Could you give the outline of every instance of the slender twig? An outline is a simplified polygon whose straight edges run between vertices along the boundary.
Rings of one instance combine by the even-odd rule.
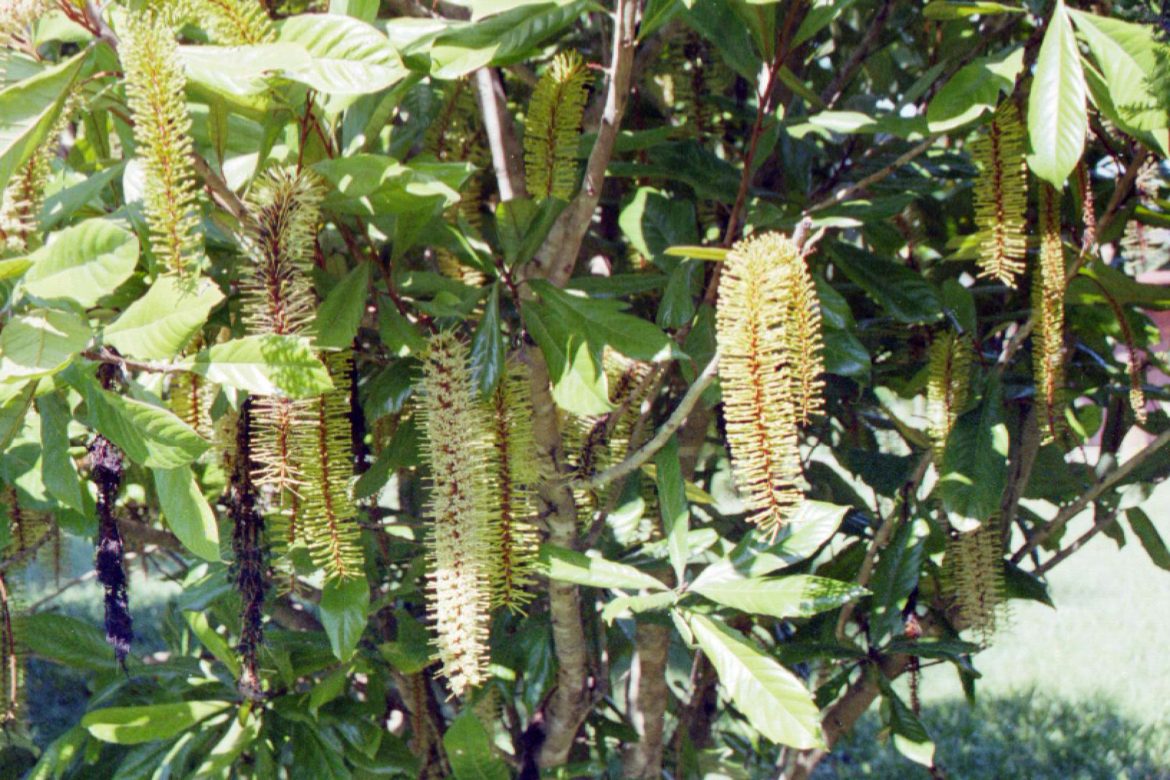
[[[213,200],[222,208],[238,220],[242,221],[246,218],[247,210],[243,202],[239,197],[228,185],[224,179],[215,172],[204,158],[197,153],[192,153],[191,158],[194,169],[203,180],[211,194]]]
[[[936,134],[930,136],[903,154],[887,165],[856,182],[841,189],[832,195],[807,208],[804,213],[808,215],[840,203],[857,193],[886,178],[911,161],[930,149],[942,134]]]
[[[1083,494],[1059,511],[1056,516],[1041,529],[1030,537],[1013,555],[1011,559],[1013,563],[1019,563],[1032,551],[1059,532],[1071,519],[1077,515],[1098,497],[1124,479],[1170,441],[1170,428],[1160,434],[1142,449],[1117,468],[1100,479]]]
[[[1106,512],[1081,536],[1068,546],[1061,549],[1053,556],[1042,563],[1033,570],[1033,575],[1040,576],[1046,573],[1080,549],[1092,538],[1116,521],[1116,512]]]
[[[140,371],[150,373],[182,373],[191,371],[191,367],[182,364],[150,361],[141,361],[125,358],[106,348],[94,350],[87,350],[81,353],[81,357],[97,362],[116,366],[124,371]]]
[[[874,49],[889,19],[893,4],[893,0],[886,0],[873,17],[867,20],[868,28],[846,64],[838,71],[836,76],[821,94],[821,100],[827,109],[832,108]]]
[[[569,486],[575,489],[596,490],[635,471],[656,454],[685,421],[691,411],[701,398],[703,393],[717,377],[719,355],[717,350],[709,363],[685,394],[674,411],[649,441],[621,462],[591,477],[570,481]]]

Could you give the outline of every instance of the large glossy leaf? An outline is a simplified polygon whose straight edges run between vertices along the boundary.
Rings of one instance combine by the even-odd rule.
[[[35,380],[30,382],[21,389],[15,389],[15,386],[9,387],[0,386],[3,393],[3,400],[0,404],[0,451],[5,451],[10,443],[24,427],[28,411],[31,406],[39,381]]]
[[[152,468],[177,468],[191,463],[208,449],[209,443],[172,412],[166,409],[104,390],[92,382],[84,387],[91,425],[121,449],[131,461]]]
[[[46,612],[23,615],[16,618],[16,632],[25,648],[32,654],[63,665],[69,668],[103,672],[113,672],[119,668],[112,647],[107,643],[104,633],[92,623],[64,615]],[[136,663],[131,656],[130,662]]]
[[[682,475],[677,437],[672,436],[667,445],[660,450],[655,458],[657,494],[663,529],[667,542],[668,556],[678,582],[682,582],[688,555],[688,535],[690,514],[685,482]]]
[[[657,190],[647,187],[637,189],[633,198],[623,209],[619,217],[619,225],[635,249],[648,259],[656,259],[663,255],[666,249],[675,245],[691,245],[699,243],[696,230],[694,205],[687,199],[672,198]]]
[[[199,487],[189,466],[184,466],[171,469],[157,468],[152,471],[162,513],[167,525],[189,551],[201,558],[214,562],[221,560],[219,552],[219,535],[215,514]]]
[[[979,406],[959,416],[948,438],[940,470],[938,491],[951,523],[962,531],[972,530],[999,510],[1003,492],[1007,484],[1009,436],[1003,416],[1002,393],[998,382],[991,381]]]
[[[727,558],[708,565],[692,583],[692,589],[704,581],[715,582],[738,578],[761,577],[810,557],[828,541],[840,526],[848,507],[816,501],[806,501],[793,519],[778,532],[775,540],[764,542],[753,532],[749,532]]]
[[[72,416],[68,404],[60,393],[50,393],[42,396],[36,400],[36,407],[41,420],[42,452],[42,479],[48,493],[61,504],[83,513],[87,509],[76,465],[69,451],[68,425]]]
[[[661,330],[651,323],[633,315],[623,313],[626,304],[615,301],[593,299],[582,295],[575,295],[560,289],[543,280],[533,279],[529,283],[553,315],[568,322],[598,345],[606,345],[631,358],[655,362],[666,360],[678,353],[676,344]]]
[[[209,314],[224,298],[218,286],[208,279],[186,282],[171,276],[162,276],[155,281],[143,296],[130,305],[104,332],[104,340],[125,355],[143,359],[169,359],[180,353],[207,319]]]
[[[887,636],[900,634],[902,627],[902,610],[908,597],[917,585],[929,529],[924,520],[910,520],[902,522],[887,545],[881,550],[871,583],[873,611],[870,623],[871,642],[879,643]],[[900,522],[891,517],[885,522]]]
[[[34,263],[23,278],[23,287],[29,294],[45,299],[67,299],[87,308],[95,305],[102,296],[112,292],[133,274],[139,255],[139,244],[135,235],[107,220],[92,219],[51,236],[48,243],[28,257]]]
[[[324,584],[320,603],[321,619],[335,656],[342,661],[349,661],[366,626],[369,601],[369,585],[364,577],[341,580],[329,580]]]
[[[196,779],[221,777],[230,770],[242,753],[253,745],[259,736],[263,724],[259,711],[254,711],[247,716],[232,718],[226,730],[199,765],[192,777]]]
[[[1126,516],[1130,524],[1131,528],[1138,537],[1152,562],[1157,566],[1170,572],[1170,552],[1149,515],[1139,507],[1132,507],[1126,511]]]
[[[26,161],[43,142],[57,118],[68,92],[88,61],[89,52],[86,51],[8,86],[0,90],[0,190],[6,187],[15,170]]]
[[[294,398],[312,397],[332,389],[332,382],[324,365],[316,356],[306,340],[286,336],[264,335],[246,337],[214,345],[181,362],[183,366],[215,383],[266,395],[282,395]]]
[[[598,588],[664,590],[665,586],[657,579],[631,566],[614,562],[598,556],[587,555],[550,544],[542,544],[540,550],[539,561],[546,575],[551,579]]]
[[[859,382],[867,382],[872,368],[872,362],[868,351],[855,334],[856,324],[847,302],[826,280],[818,276],[815,280],[817,295],[821,306],[825,370],[829,373],[851,378]]]
[[[449,726],[443,737],[443,745],[450,764],[453,777],[457,780],[508,780],[511,776],[507,766],[496,754],[487,731],[471,709],[465,709]]]
[[[763,736],[778,744],[804,749],[824,746],[818,709],[811,695],[798,678],[741,635],[721,625],[709,617],[693,613],[687,615],[686,622],[698,643],[718,674],[720,682],[735,706]]]
[[[697,579],[690,589],[722,605],[752,613],[784,618],[808,617],[821,612],[837,608],[868,593],[866,589],[855,584],[809,575],[793,575],[771,578],[747,578],[730,569],[725,577],[708,576]]]
[[[311,56],[296,65],[282,69],[284,76],[303,83],[326,95],[359,95],[382,91],[409,74],[397,52],[382,33],[372,26],[354,18],[337,15],[302,14],[285,19],[278,27],[279,42],[301,44]]]
[[[522,57],[541,43],[580,17],[589,4],[586,0],[547,0],[541,3],[528,3],[477,22],[455,25],[436,37],[427,50],[431,59],[431,75],[440,79],[455,79],[489,64],[506,64]]]
[[[231,707],[231,701],[189,701],[184,702],[138,706],[114,707],[91,711],[82,718],[81,724],[97,739],[118,744],[137,744],[172,737],[206,719]]]
[[[369,282],[369,263],[361,262],[332,288],[318,309],[315,321],[316,335],[316,346],[326,349],[340,349],[349,347],[353,342],[365,311]]]
[[[50,309],[37,309],[12,318],[0,333],[0,383],[14,383],[49,375],[61,370],[88,345],[91,334],[88,325],[78,316],[69,312]]]
[[[829,251],[834,263],[849,279],[860,287],[898,321],[906,323],[918,323],[933,322],[941,318],[941,301],[938,291],[920,274],[909,268],[852,245],[839,242],[830,245]]]
[[[1028,131],[1031,151],[1027,158],[1029,167],[1040,178],[1060,190],[1082,155],[1087,130],[1086,85],[1076,38],[1063,0],[1057,0],[1039,51],[1029,97],[1028,116]]]
[[[934,96],[927,109],[927,118],[931,132],[945,132],[962,126],[995,109],[998,104],[1001,93],[1010,92],[1023,66],[1023,47],[1018,47],[1000,56],[978,58],[958,71]]]
[[[557,405],[566,411],[583,416],[604,414],[614,410],[609,398],[607,378],[601,364],[601,349],[591,344],[585,333],[570,328],[567,323],[543,305],[534,302],[525,305],[522,311],[524,320],[530,334],[543,353],[553,385],[552,396]]]
[[[879,682],[883,697],[889,709],[889,723],[895,748],[904,756],[915,763],[928,767],[933,766],[935,749],[934,744],[919,718],[909,706],[900,698],[884,678]]]
[[[470,357],[472,373],[478,388],[486,398],[494,391],[503,371],[505,358],[505,346],[500,324],[499,301],[499,283],[492,286],[483,313],[472,340]]]
[[[1081,34],[1085,38],[1107,84],[1110,100],[1126,130],[1133,131],[1151,131],[1167,127],[1167,114],[1162,100],[1154,93],[1158,63],[1165,64],[1170,54],[1170,48],[1156,39],[1154,27],[1069,9],[1069,13]]]
[[[459,190],[472,168],[462,163],[403,164],[385,155],[355,154],[347,157],[325,160],[313,166],[332,186],[324,205],[340,212],[370,217],[382,217],[392,214],[409,214],[416,220],[424,213],[437,214],[460,200]]]

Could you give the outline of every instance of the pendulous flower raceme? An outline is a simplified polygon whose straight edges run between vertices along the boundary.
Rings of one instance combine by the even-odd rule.
[[[1006,100],[996,111],[986,133],[971,145],[971,154],[981,171],[974,188],[975,218],[979,248],[980,276],[993,278],[1013,288],[1023,270],[1026,251],[1026,220],[1027,180],[1025,156],[1024,129],[1018,109],[1012,100]]]
[[[719,366],[728,441],[736,484],[750,511],[749,519],[766,532],[774,533],[791,519],[803,501],[797,427],[821,410],[821,320],[815,289],[799,248],[790,238],[774,232],[744,239],[733,247],[723,264],[717,311],[717,340],[721,354]]]
[[[553,197],[569,201],[577,185],[578,166],[576,156],[580,129],[587,96],[589,73],[580,55],[573,50],[557,55],[537,84],[530,101],[524,137],[527,188],[534,198]]]
[[[490,436],[489,420],[471,377],[468,346],[452,332],[444,330],[431,338],[423,363],[418,405],[423,435],[422,459],[430,466],[431,488],[428,513],[432,523],[428,537],[428,613],[435,625],[438,657],[454,696],[486,681],[488,656],[488,633],[492,595],[492,570],[498,538],[492,525],[493,502],[487,468]]]
[[[161,270],[183,277],[198,270],[203,254],[202,238],[199,232],[199,207],[192,161],[191,121],[185,102],[186,77],[179,62],[174,31],[159,14],[147,12],[128,16],[120,37],[119,53],[125,75],[127,99],[134,122],[135,151],[145,167],[144,209],[151,236],[151,248]]]

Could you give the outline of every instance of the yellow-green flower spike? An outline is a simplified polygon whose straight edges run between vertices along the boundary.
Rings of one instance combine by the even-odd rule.
[[[532,425],[532,409],[528,386],[530,382],[527,366],[519,361],[510,361],[489,403],[489,413],[492,425],[491,476],[494,483],[491,493],[497,504],[492,513],[495,524],[496,562],[491,566],[492,606],[502,606],[520,614],[535,595],[525,588],[534,583],[534,571],[539,538],[531,520],[534,514],[533,490],[538,480]]]
[[[301,470],[300,502],[297,533],[304,538],[314,564],[323,570],[329,580],[353,578],[363,574],[364,558],[360,541],[360,529],[356,521],[357,510],[349,495],[350,482],[353,476],[351,455],[350,390],[351,355],[346,351],[322,355],[334,384],[334,389],[312,400],[306,425],[293,425],[294,461]]]
[[[820,409],[821,342],[819,308],[803,257],[795,244],[785,235],[771,233],[743,240],[734,246],[723,265],[717,311],[717,340],[721,353],[719,368],[728,441],[736,483],[750,513],[750,520],[773,534],[792,517],[804,499],[798,484],[801,474],[797,426]]]
[[[184,277],[198,267],[202,254],[202,239],[199,233],[198,194],[192,160],[191,121],[185,102],[186,77],[178,60],[176,41],[172,29],[155,13],[129,15],[121,36],[119,51],[124,72],[128,102],[135,124],[134,131],[137,153],[145,168],[144,212],[150,230],[152,251],[163,270]]]
[[[1064,302],[1066,283],[1066,272],[1061,234],[1060,205],[1060,194],[1048,184],[1042,184],[1039,202],[1041,242],[1040,256],[1033,275],[1033,306],[1037,319],[1033,340],[1034,378],[1037,402],[1042,405],[1044,438],[1047,442],[1054,439],[1063,431],[1064,345]]]
[[[424,360],[418,407],[422,424],[422,459],[429,465],[432,483],[428,511],[432,524],[428,538],[428,613],[436,628],[437,654],[453,694],[457,696],[487,680],[488,642],[491,596],[491,567],[496,541],[491,522],[492,500],[486,468],[489,425],[470,373],[468,347],[453,332],[442,332],[432,337]]]
[[[936,464],[941,464],[947,439],[959,414],[967,403],[970,387],[970,372],[973,359],[973,352],[968,339],[951,331],[945,331],[936,337],[930,348],[928,364],[928,399],[929,429]]]
[[[993,518],[986,521],[977,529],[954,537],[948,542],[944,566],[945,587],[959,613],[959,622],[974,634],[983,646],[987,646],[1004,614],[1003,544],[999,521]]]
[[[198,0],[197,10],[201,22],[207,29],[213,42],[217,44],[230,46],[269,43],[276,40],[275,30],[269,17],[263,6],[256,0]]]
[[[1026,250],[1026,223],[1025,219],[1027,190],[1024,131],[1018,108],[1010,99],[999,106],[986,133],[971,145],[971,154],[981,171],[974,188],[975,220],[979,245],[980,276],[993,278],[1013,288],[1023,270]]]
[[[589,82],[589,73],[580,55],[575,50],[558,54],[537,84],[530,101],[524,138],[527,188],[533,198],[554,197],[568,201],[576,190],[578,169],[576,155]]]

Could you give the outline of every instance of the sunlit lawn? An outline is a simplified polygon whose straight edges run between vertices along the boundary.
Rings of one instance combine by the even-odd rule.
[[[1170,778],[1170,573],[1152,566],[1138,539],[1127,530],[1128,543],[1120,551],[1113,540],[1100,535],[1052,572],[1049,582],[1057,610],[1030,602],[1014,602],[1009,626],[998,635],[993,646],[976,657],[975,665],[984,675],[978,684],[979,704],[974,711],[965,703],[957,677],[950,666],[928,669],[922,681],[923,720],[937,742],[937,759],[950,779],[975,780],[1010,778],[1053,780],[1165,780]],[[930,775],[905,761],[888,746],[875,744],[871,738],[880,725],[872,713],[854,739],[848,740],[817,774],[817,778],[916,778]],[[1170,541],[1170,486],[1164,485],[1144,507],[1165,538]],[[1073,539],[1088,527],[1088,518],[1080,518],[1065,539]]]

